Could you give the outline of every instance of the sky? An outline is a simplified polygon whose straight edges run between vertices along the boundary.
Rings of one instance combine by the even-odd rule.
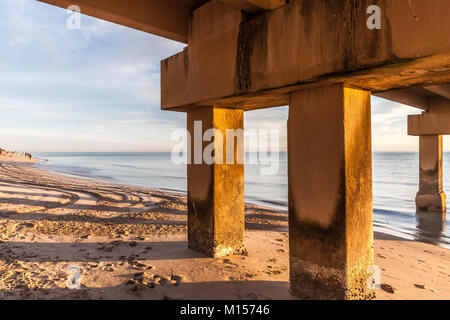
[[[169,151],[176,142],[170,140],[173,130],[186,127],[185,113],[160,111],[160,61],[182,50],[185,45],[115,24],[81,15],[81,29],[67,29],[67,19],[71,16],[66,11],[34,0],[0,0],[0,147],[10,150],[34,152],[124,152]],[[420,110],[374,97],[372,101],[373,151],[418,151],[418,138],[407,136],[407,114],[420,114]],[[245,113],[245,127],[249,128],[280,129],[280,149],[286,149],[286,122],[288,115],[288,106]],[[450,139],[444,139],[445,150],[450,150]]]

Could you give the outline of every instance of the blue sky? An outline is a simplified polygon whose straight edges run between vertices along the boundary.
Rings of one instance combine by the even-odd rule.
[[[60,151],[169,151],[174,143],[170,138],[173,130],[186,127],[184,113],[166,112],[160,110],[160,60],[181,51],[185,45],[138,31],[82,15],[80,30],[68,30],[65,23],[69,16],[65,10],[32,0],[0,0],[0,147],[31,152]],[[373,149],[380,151],[401,151],[418,150],[418,139],[406,135],[406,116],[419,110],[373,97]],[[287,107],[248,112],[245,117],[246,128],[278,128],[282,130],[281,143],[285,147]],[[445,141],[447,148],[450,141]]]

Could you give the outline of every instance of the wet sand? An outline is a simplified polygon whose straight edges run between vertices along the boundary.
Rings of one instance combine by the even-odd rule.
[[[287,213],[251,205],[246,205],[246,244],[248,255],[215,259],[209,258],[186,248],[186,198],[179,194],[143,188],[126,186],[54,174],[35,167],[30,163],[0,159],[0,299],[296,299],[289,292]],[[382,289],[377,290],[377,299],[450,299],[450,259],[449,250],[425,243],[408,241],[383,234],[375,234],[375,264],[381,268]],[[69,267],[80,268],[81,289],[69,290],[67,285]]]

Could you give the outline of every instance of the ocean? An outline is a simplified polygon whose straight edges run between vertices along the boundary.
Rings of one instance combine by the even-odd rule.
[[[450,248],[450,220],[445,214],[427,213],[416,213],[415,202],[415,196],[418,189],[418,166],[419,160],[418,153],[398,153],[377,152],[373,154],[373,194],[374,230],[387,233],[411,240],[418,240]],[[37,166],[52,172],[106,181],[121,184],[146,187],[171,191],[186,192],[186,165],[176,165],[172,162],[170,153],[38,153],[33,155],[41,159]],[[287,153],[280,153],[277,162],[278,170],[276,175],[261,175],[261,168],[268,165],[246,164],[245,169],[245,197],[247,202],[287,210],[287,198],[288,194],[287,177]],[[450,174],[446,174],[450,169],[450,153],[444,153],[444,189],[450,200]],[[251,155],[247,154],[246,159]]]

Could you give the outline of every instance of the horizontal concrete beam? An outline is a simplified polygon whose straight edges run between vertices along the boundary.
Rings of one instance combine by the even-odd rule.
[[[425,110],[429,110],[429,101],[427,97],[421,94],[416,90],[408,88],[409,89],[402,89],[394,90],[383,92],[375,93],[374,95],[382,98],[414,107]]]
[[[444,85],[439,85],[424,87],[424,89],[425,89],[436,94],[441,96],[447,99],[450,99],[450,84],[442,84]]]
[[[187,43],[188,39],[190,16],[195,9],[209,1],[210,0],[103,0],[38,0],[40,1],[63,8],[67,8],[72,5],[76,5],[80,7],[82,13],[94,17],[112,22],[180,42]],[[242,10],[252,13],[257,13],[277,8],[285,4],[285,0],[222,0],[233,6]]]
[[[450,112],[450,100],[438,95],[435,95],[429,99],[430,102],[429,107],[430,105],[429,111],[434,112]]]
[[[177,41],[187,43],[190,15],[193,10],[208,0],[129,0],[125,1],[121,0],[38,0],[59,7],[66,8],[72,5],[76,5],[80,7],[81,13],[129,27],[160,36]]]
[[[375,93],[373,95],[396,102],[411,106],[428,111],[437,112],[445,111],[444,112],[450,111],[450,99],[446,99],[447,89],[450,89],[450,84],[441,84],[439,85],[420,87],[413,87],[405,89],[401,89]]]
[[[429,135],[450,135],[450,112],[424,112],[419,115],[408,115],[408,135],[414,136]]]
[[[434,85],[450,81],[450,38],[444,30],[450,30],[450,2],[446,0],[416,0],[412,2],[401,0],[382,1],[378,0],[293,0],[283,6],[252,18],[231,19],[216,15],[202,16],[201,19],[213,19],[218,28],[211,31],[211,36],[188,46],[184,51],[162,62],[162,108],[178,110],[209,104],[232,106],[247,109],[251,109],[288,104],[288,94],[305,86],[337,82],[377,92],[420,85]],[[381,7],[381,30],[369,30],[366,24],[368,16],[365,10],[374,3]]]

